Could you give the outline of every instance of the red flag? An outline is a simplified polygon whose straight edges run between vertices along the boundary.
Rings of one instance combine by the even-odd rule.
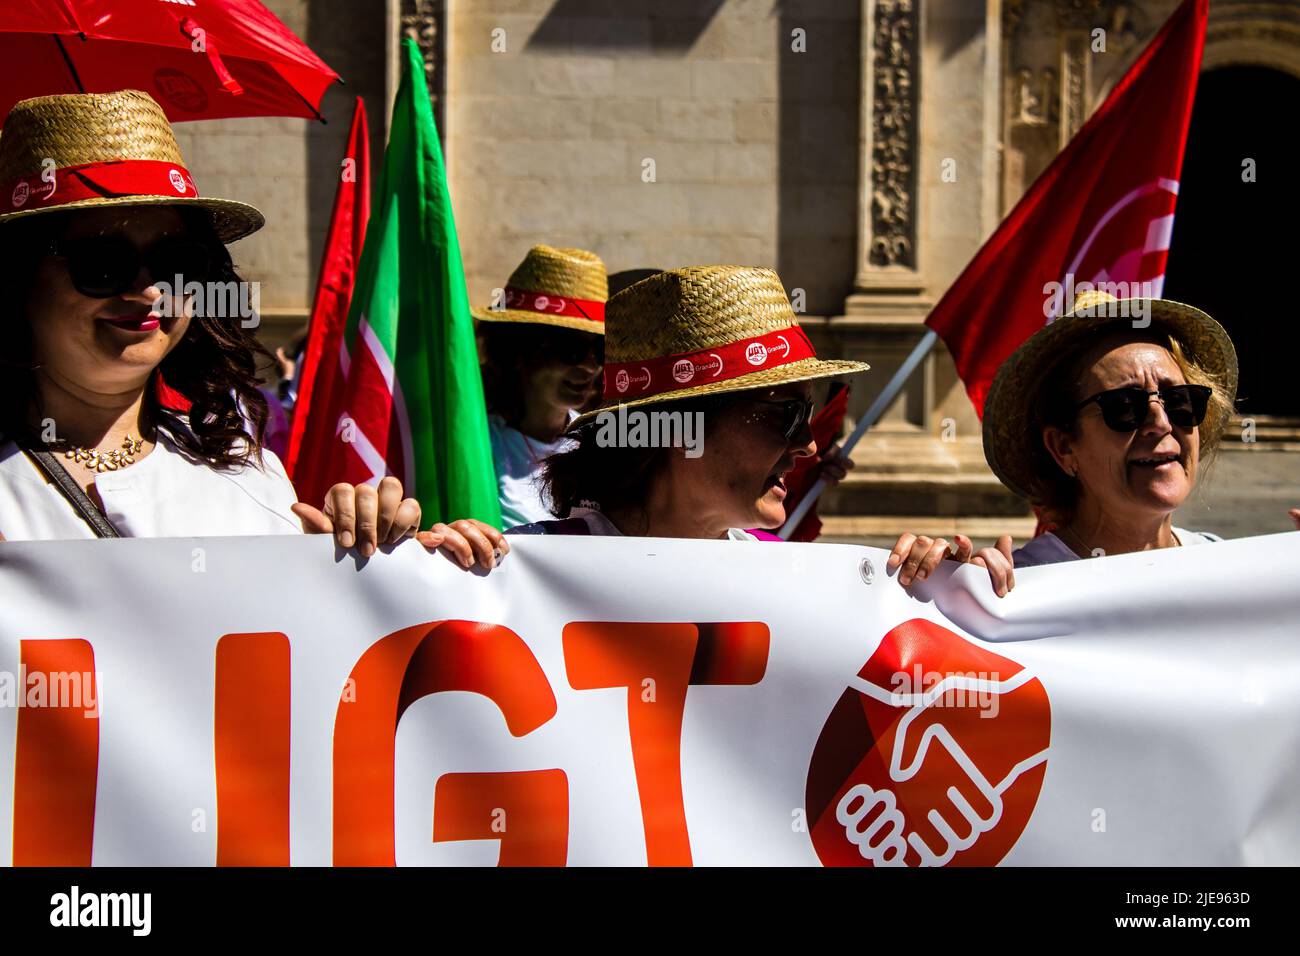
[[[359,483],[378,482],[384,475],[398,476],[428,521],[474,518],[500,527],[501,519],[478,354],[441,150],[419,46],[408,37],[402,43],[402,69],[379,180],[374,216],[367,227],[339,352],[346,350],[340,413],[329,420],[335,431],[325,442],[323,478]],[[297,474],[307,478],[305,450]]]
[[[340,181],[335,199],[304,352],[300,384],[285,461],[286,471],[297,487],[301,501],[320,502],[334,481],[329,465],[345,382],[344,331],[361,254],[370,205],[368,129],[363,99],[357,97],[348,144],[340,170]]]
[[[1000,364],[1031,334],[1071,307],[1075,294],[1092,284],[1121,298],[1161,295],[1180,172],[1200,66],[1209,0],[1185,0],[1103,103],[1031,187],[927,317],[927,324],[945,340],[976,410],[982,416],[984,399]]]
[[[849,387],[841,387],[831,396],[823,407],[812,419],[810,427],[819,451],[831,448],[840,432],[846,412],[849,393]],[[786,502],[786,512],[790,515],[816,479],[816,471],[821,459],[820,453],[816,458],[800,458],[785,480],[788,491]],[[815,503],[787,540],[809,542],[814,541],[820,534],[822,526]]]

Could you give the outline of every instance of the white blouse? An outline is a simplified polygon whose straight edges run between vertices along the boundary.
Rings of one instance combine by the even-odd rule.
[[[298,499],[278,457],[264,449],[262,468],[252,464],[224,472],[188,456],[161,433],[152,452],[132,465],[116,471],[95,474],[94,481],[106,515],[123,537],[171,537],[287,534],[303,533],[300,521],[289,508]],[[93,538],[95,534],[59,490],[13,442],[0,443],[0,535],[9,540]],[[82,466],[68,462],[67,470],[80,481]]]
[[[540,484],[541,462],[548,456],[577,446],[572,439],[562,436],[549,443],[525,435],[505,422],[501,416],[493,414],[488,416],[489,435],[496,473],[503,524],[506,528],[555,518],[544,503]],[[577,415],[570,414],[570,421]]]

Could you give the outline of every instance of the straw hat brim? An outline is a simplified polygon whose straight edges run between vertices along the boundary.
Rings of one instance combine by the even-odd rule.
[[[578,416],[570,425],[569,432],[594,422],[599,413],[614,410],[621,406],[634,407],[665,403],[682,399],[764,388],[799,382],[866,372],[870,367],[867,363],[843,360],[826,360],[815,358],[808,358],[773,368],[761,370],[731,379],[713,383],[705,383],[640,398],[612,400],[595,409]]]
[[[510,309],[500,310],[485,308],[471,308],[471,314],[476,320],[491,322],[537,324],[559,327],[603,335],[605,334],[605,323],[598,321],[560,315],[550,316],[535,311]]]
[[[989,467],[1008,489],[1031,501],[1043,500],[1047,479],[1039,474],[1042,419],[1042,391],[1050,375],[1057,373],[1060,360],[1106,333],[1129,330],[1136,340],[1153,331],[1165,331],[1176,339],[1185,353],[1213,377],[1227,384],[1229,403],[1234,402],[1238,380],[1237,356],[1230,337],[1218,322],[1198,308],[1170,300],[1130,299],[1107,302],[1104,315],[1093,316],[1071,313],[1037,331],[1001,365],[985,401],[982,428],[984,454]],[[1150,326],[1141,329],[1132,326],[1135,308],[1149,308]]]
[[[121,197],[98,197],[50,206],[0,214],[0,224],[19,219],[40,215],[104,207],[165,206],[202,208],[211,215],[215,233],[222,243],[230,243],[258,231],[266,223],[263,214],[253,206],[234,200],[201,197],[195,198],[176,197],[125,196]]]

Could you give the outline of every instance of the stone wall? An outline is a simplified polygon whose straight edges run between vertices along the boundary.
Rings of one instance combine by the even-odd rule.
[[[867,359],[876,369],[857,383],[850,416],[859,415],[920,334],[920,321],[998,222],[1149,40],[1177,0],[989,0],[399,0],[266,0],[268,6],[348,81],[328,92],[322,107],[329,125],[281,117],[179,125],[180,141],[203,192],[251,201],[268,215],[268,228],[232,248],[247,276],[262,283],[266,341],[274,346],[300,324],[310,306],[354,97],[363,95],[369,110],[375,180],[382,160],[395,13],[440,26],[428,36],[443,111],[443,140],[471,299],[486,303],[530,245],[540,242],[585,246],[604,256],[611,270],[727,262],[775,267],[802,307],[820,349]],[[883,78],[866,75],[865,51],[889,57],[892,39],[880,29],[863,30],[864,17],[875,23],[914,19],[918,37],[908,216],[916,255],[900,265],[872,263],[862,250],[877,230],[867,90],[884,97]],[[1211,9],[1205,64],[1262,63],[1299,74],[1291,0],[1217,0]],[[958,435],[977,439],[979,426],[941,346],[879,426],[932,437],[955,423]],[[1107,29],[1106,53],[1080,56],[1089,28]]]
[[[268,218],[264,230],[230,247],[235,262],[247,279],[260,282],[266,341],[275,345],[304,318],[310,306],[355,97],[364,96],[370,122],[372,162],[376,180],[384,142],[386,41],[384,3],[379,0],[264,0],[266,6],[345,79],[347,85],[330,88],[321,106],[327,123],[291,118],[246,118],[177,124],[176,129],[183,154],[203,194],[242,200],[259,208]]]
[[[616,4],[579,0],[480,0],[450,4],[446,138],[452,191],[471,299],[485,302],[532,243],[589,247],[604,257],[611,270],[707,263],[759,264],[779,269],[788,288],[805,288],[809,313],[839,311],[852,283],[857,207],[858,4],[841,0],[774,3],[770,0],[631,0]]]

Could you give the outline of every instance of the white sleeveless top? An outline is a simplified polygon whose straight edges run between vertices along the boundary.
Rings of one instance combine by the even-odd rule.
[[[170,537],[285,534],[302,533],[301,523],[289,508],[298,499],[278,457],[264,449],[262,468],[252,464],[225,472],[189,457],[161,433],[150,454],[122,470],[95,474],[94,481],[107,517],[124,537]],[[58,489],[13,442],[0,443],[0,534],[8,541],[93,538],[95,534]],[[69,464],[68,471],[77,479],[82,466]]]

